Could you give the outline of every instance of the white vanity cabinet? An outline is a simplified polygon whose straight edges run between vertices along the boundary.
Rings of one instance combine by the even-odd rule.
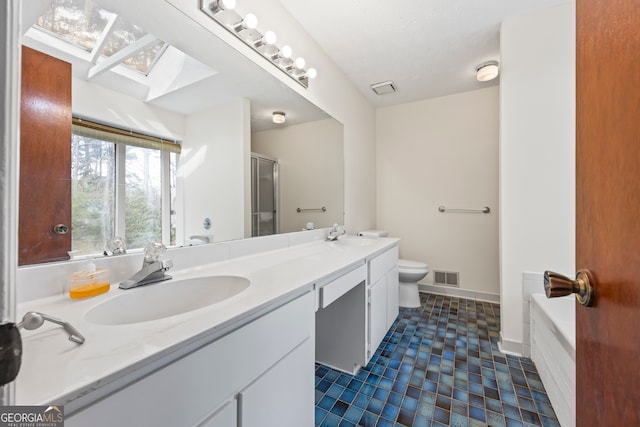
[[[399,312],[398,247],[394,246],[365,260],[363,265],[358,266],[347,272],[343,272],[329,282],[318,284],[316,322],[316,361],[342,371],[354,374],[368,363],[396,318]]]
[[[68,427],[133,426],[168,426],[245,427],[266,425],[312,426],[314,422],[314,297],[312,291],[307,293],[269,312],[234,331],[205,345],[114,393],[68,416],[65,421]]]
[[[394,246],[381,254],[374,257],[368,261],[368,280],[367,293],[368,315],[368,330],[367,361],[371,358],[399,313],[399,292],[398,269],[398,247]]]

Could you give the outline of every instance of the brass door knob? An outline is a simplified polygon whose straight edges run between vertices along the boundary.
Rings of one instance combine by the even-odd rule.
[[[550,271],[545,271],[544,276],[544,283],[545,293],[548,298],[552,298],[569,295],[575,293],[578,301],[585,306],[592,306],[595,300],[595,291],[594,286],[595,282],[591,273],[587,269],[582,269],[577,272],[575,281],[566,276]]]

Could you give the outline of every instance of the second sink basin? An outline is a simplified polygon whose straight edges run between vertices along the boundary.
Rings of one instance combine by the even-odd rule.
[[[352,236],[340,236],[337,240],[332,242],[338,245],[344,246],[363,247],[369,246],[374,244],[375,240],[371,238],[366,237]]]
[[[104,325],[120,325],[143,322],[160,319],[184,313],[209,306],[235,296],[249,287],[250,282],[247,278],[236,276],[210,276],[204,277],[168,281],[144,286],[125,291],[123,294],[107,300],[88,311],[84,318],[89,322]]]

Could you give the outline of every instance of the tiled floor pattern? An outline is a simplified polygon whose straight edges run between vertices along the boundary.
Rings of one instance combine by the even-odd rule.
[[[316,365],[316,426],[328,427],[339,426],[489,426],[500,427],[533,426],[555,427],[559,425],[535,367],[530,359],[507,356],[498,351],[500,316],[498,304],[421,293],[422,307],[418,309],[403,309],[369,364],[355,376],[345,374],[322,365]]]

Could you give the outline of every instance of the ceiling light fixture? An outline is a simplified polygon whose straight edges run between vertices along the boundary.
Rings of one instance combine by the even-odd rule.
[[[499,74],[499,62],[491,60],[493,61],[488,61],[478,65],[476,68],[476,77],[478,81],[483,82],[489,81],[495,79]]]
[[[280,124],[281,124],[285,123],[286,119],[286,115],[285,112],[278,111],[274,111],[276,112],[273,112],[272,119],[273,123]]]
[[[258,20],[254,14],[248,13],[244,17],[235,10],[237,0],[200,0],[200,8],[205,14],[259,54],[304,87],[308,89],[309,81],[317,76],[317,71],[313,68],[305,69],[306,63],[303,58],[297,58],[294,63],[292,57],[292,50],[287,44],[279,49],[275,44],[277,39],[274,31],[267,31],[263,34],[257,30]]]

